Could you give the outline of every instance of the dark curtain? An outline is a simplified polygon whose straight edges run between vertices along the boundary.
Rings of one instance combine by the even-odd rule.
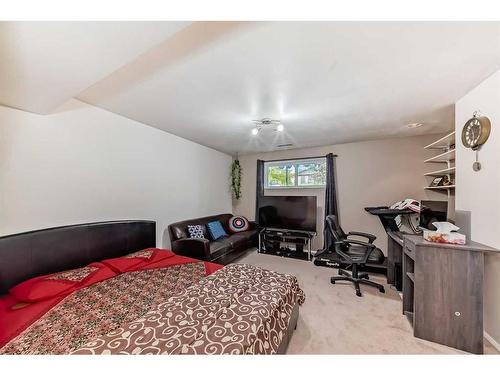
[[[334,155],[330,153],[326,155],[326,178],[325,201],[325,218],[329,215],[338,215],[337,196],[336,187],[335,164]],[[324,234],[324,249],[328,249],[333,245],[333,240],[331,234],[327,231],[325,225]]]
[[[259,212],[260,200],[264,195],[264,161],[260,160],[257,160],[257,164],[256,185],[256,201],[255,216],[255,220],[258,224],[259,220]]]

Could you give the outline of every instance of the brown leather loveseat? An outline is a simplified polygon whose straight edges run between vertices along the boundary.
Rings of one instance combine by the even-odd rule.
[[[191,257],[197,259],[223,264],[227,264],[245,253],[250,248],[256,246],[258,232],[258,228],[255,222],[250,222],[250,227],[248,231],[241,232],[233,234],[228,227],[228,220],[234,215],[230,214],[222,214],[218,215],[182,221],[168,225],[172,251],[179,255]],[[228,236],[212,241],[205,224],[213,221],[220,221]],[[189,238],[187,225],[197,225],[202,225],[204,235],[205,239],[197,239]]]

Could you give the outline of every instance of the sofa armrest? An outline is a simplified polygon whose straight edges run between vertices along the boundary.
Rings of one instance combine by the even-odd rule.
[[[209,239],[204,239],[186,238],[177,240],[172,243],[172,250],[175,254],[202,260],[210,261],[210,250]]]
[[[258,225],[256,221],[249,221],[249,229],[251,230],[258,229],[259,226]]]

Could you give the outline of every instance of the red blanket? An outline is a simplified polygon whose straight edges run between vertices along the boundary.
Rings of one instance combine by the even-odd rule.
[[[39,277],[26,281],[11,289],[9,294],[0,298],[0,349],[68,296],[76,291],[127,272],[164,268],[200,261],[194,259],[176,255],[170,251],[158,249],[146,249],[123,257],[105,260],[91,264],[78,270],[72,270]],[[205,273],[208,275],[223,267],[216,264],[205,262]]]

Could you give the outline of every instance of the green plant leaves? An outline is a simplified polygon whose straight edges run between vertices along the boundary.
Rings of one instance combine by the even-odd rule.
[[[234,160],[231,167],[231,187],[234,198],[238,200],[241,198],[241,167],[239,161],[240,160]]]

